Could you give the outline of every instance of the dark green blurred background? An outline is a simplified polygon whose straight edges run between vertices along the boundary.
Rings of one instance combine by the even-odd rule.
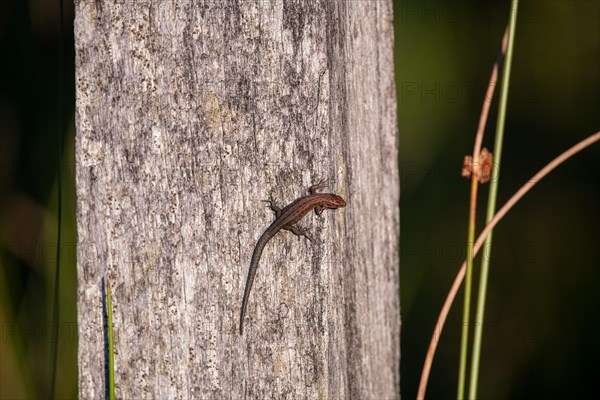
[[[60,398],[76,398],[77,388],[74,167],[74,64],[71,3],[65,1],[64,60],[60,65],[60,6],[58,1],[3,0],[0,4],[0,43],[3,61],[0,65],[0,313],[1,329],[0,398],[46,398],[50,392],[51,328],[56,246],[59,137],[64,141],[62,272],[60,284],[60,321],[56,395]],[[469,183],[460,176],[463,155],[471,152],[483,97],[508,17],[510,2],[394,2],[401,184],[401,262],[402,336],[401,385],[403,398],[414,398],[428,342],[443,300],[465,254]],[[600,328],[598,321],[599,297],[600,145],[596,144],[559,168],[530,192],[495,230],[479,390],[481,398],[589,398],[600,395],[595,382],[598,370]],[[498,205],[503,204],[511,194],[552,158],[600,128],[600,1],[544,1],[521,3],[516,35]],[[462,298],[458,299],[443,333],[433,368],[428,393],[429,399],[455,397]],[[492,147],[498,98],[494,99],[484,145]],[[480,210],[487,195],[487,186],[480,191]]]
[[[56,385],[55,396],[59,398],[77,398],[76,271],[75,264],[76,229],[75,224],[74,169],[74,85],[73,5],[65,1],[63,46],[61,58],[60,1],[32,0],[1,0],[0,5],[0,51],[2,58],[0,65],[0,321],[1,327],[0,398],[48,398],[51,393],[51,352],[54,341],[52,322],[57,244],[57,201],[59,164],[63,170],[63,207],[61,249],[60,308]],[[62,140],[64,160],[59,162],[59,144]]]

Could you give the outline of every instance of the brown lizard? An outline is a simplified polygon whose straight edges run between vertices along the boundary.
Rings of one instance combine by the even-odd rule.
[[[274,205],[272,200],[268,201],[272,210],[276,213],[276,219],[265,231],[259,239],[255,247],[251,261],[242,303],[240,321],[240,334],[243,334],[243,324],[250,293],[263,250],[268,241],[282,229],[289,230],[295,234],[304,236],[310,240],[305,231],[297,226],[295,224],[305,216],[309,212],[314,209],[316,214],[320,215],[324,209],[335,209],[345,207],[347,202],[341,197],[331,193],[318,193],[318,190],[322,189],[327,181],[322,180],[309,188],[310,195],[303,196],[297,199],[282,209]]]

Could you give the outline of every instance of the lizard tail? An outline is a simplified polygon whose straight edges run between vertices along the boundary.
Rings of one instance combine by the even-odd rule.
[[[243,333],[243,327],[244,319],[249,299],[250,294],[258,266],[258,264],[264,248],[267,242],[271,235],[267,235],[267,231],[261,237],[257,243],[254,250],[249,270],[245,288],[242,303],[240,318],[240,323],[239,327],[241,336]]]

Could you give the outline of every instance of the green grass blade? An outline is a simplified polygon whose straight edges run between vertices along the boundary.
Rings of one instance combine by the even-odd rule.
[[[112,303],[110,287],[108,281],[106,281],[106,293],[107,315],[108,348],[108,367],[109,389],[109,400],[115,400],[114,370],[114,340],[112,318]]]
[[[58,142],[57,197],[57,244],[56,265],[54,281],[54,295],[52,316],[51,350],[51,360],[50,399],[55,398],[55,393],[59,337],[60,309],[60,270],[62,239],[62,187],[63,165],[63,153],[64,143],[63,139],[65,107],[64,98],[64,88],[65,84],[64,75],[64,21],[63,17],[64,13],[64,8],[63,1],[61,0],[59,9],[60,13],[59,57],[58,66],[59,64],[58,79],[59,84],[58,91]]]
[[[486,218],[486,224],[491,221],[495,213],[501,161],[506,114],[508,93],[516,27],[518,8],[518,0],[512,0],[511,5],[509,27],[509,33],[506,58],[503,69],[502,82],[500,93],[498,117],[495,136],[494,153],[494,163],[490,185]],[[469,387],[469,399],[477,399],[478,381],[482,338],[486,296],[489,271],[489,262],[491,253],[493,230],[486,239],[484,246],[486,252],[482,258],[478,292],[475,320],[475,325]]]
[[[462,322],[461,343],[458,384],[457,389],[457,399],[464,399],[466,372],[467,356],[470,321],[470,303],[472,287],[473,254],[473,250],[475,234],[475,220],[474,215],[470,213],[469,220],[467,246],[467,265],[465,279],[465,285]],[[471,203],[476,201],[478,182],[474,177],[471,181]]]

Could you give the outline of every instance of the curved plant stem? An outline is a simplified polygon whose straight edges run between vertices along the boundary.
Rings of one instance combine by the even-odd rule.
[[[467,245],[467,268],[465,284],[465,292],[463,308],[463,316],[461,338],[461,344],[457,393],[457,398],[462,399],[464,396],[464,388],[466,377],[467,353],[470,322],[470,308],[473,262],[473,244],[475,232],[476,220],[476,209],[478,182],[477,174],[473,173],[471,189]],[[474,171],[476,166],[480,167],[479,156],[481,149],[486,124],[498,76],[498,71],[503,57],[507,50],[509,27],[507,26],[504,33],[500,52],[494,65],[488,86],[481,113],[472,156]],[[501,148],[501,141],[499,146],[497,143],[494,152],[497,146]]]
[[[487,237],[490,232],[506,214],[532,187],[558,166],[572,156],[594,143],[600,140],[600,131],[599,131],[569,149],[560,155],[548,164],[521,187],[503,206],[495,215],[482,231],[474,244],[473,252],[475,256],[482,246],[482,242]],[[422,373],[418,392],[417,399],[424,399],[429,376],[438,341],[451,306],[459,289],[466,272],[466,260],[462,265],[455,279],[444,303],[436,324],[436,328],[431,338]]]

